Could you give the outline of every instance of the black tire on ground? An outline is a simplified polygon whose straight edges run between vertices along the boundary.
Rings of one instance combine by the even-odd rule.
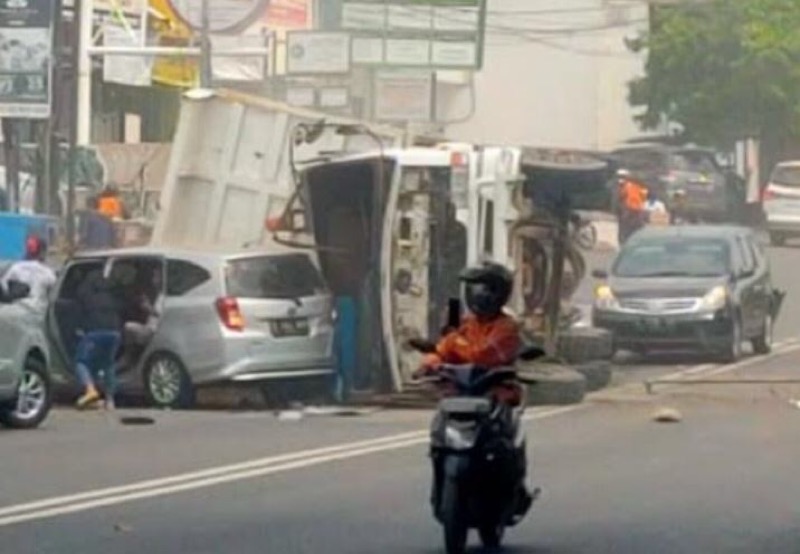
[[[502,543],[505,530],[504,525],[489,525],[487,526],[482,526],[478,528],[479,537],[484,548],[491,549],[496,549],[500,547]]]
[[[149,403],[157,408],[185,409],[193,407],[195,399],[195,392],[190,378],[184,365],[178,357],[168,352],[156,352],[150,356],[145,366],[143,374],[145,394]]]
[[[45,363],[38,358],[30,355],[25,362],[19,395],[25,395],[20,404],[19,399],[0,406],[0,423],[13,429],[32,429],[37,427],[46,419],[52,406],[53,397],[51,380]]]
[[[570,329],[560,334],[558,341],[558,356],[569,364],[581,364],[587,362],[601,360],[610,360],[614,354],[613,334],[606,330],[592,327]]]
[[[786,237],[779,233],[772,232],[769,234],[770,240],[770,244],[774,246],[784,246],[786,242]]]
[[[733,318],[732,330],[729,342],[720,356],[720,360],[722,363],[729,364],[737,362],[741,358],[742,352],[742,341],[743,341],[741,320],[738,315]]]
[[[755,354],[760,355],[765,355],[770,353],[772,349],[773,335],[773,320],[771,310],[764,319],[762,331],[759,336],[752,340],[753,349]]]
[[[610,384],[612,377],[612,367],[610,362],[604,361],[596,361],[574,366],[575,370],[586,378],[586,392],[594,392],[603,389]]]
[[[440,513],[444,532],[446,554],[463,554],[466,549],[469,529],[465,511],[465,501],[462,497],[460,483],[454,478],[445,478],[443,485]]]
[[[570,405],[582,402],[585,396],[587,388],[587,380],[583,375],[567,366],[552,364],[535,364],[528,369],[522,366],[520,371],[536,380],[536,384],[528,386],[527,391],[528,404],[532,406],[555,405]]]

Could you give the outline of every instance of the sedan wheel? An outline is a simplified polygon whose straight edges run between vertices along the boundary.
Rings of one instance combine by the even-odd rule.
[[[189,408],[193,402],[193,392],[190,380],[184,367],[178,358],[170,354],[160,353],[153,356],[148,362],[144,372],[145,388],[150,403],[157,407],[166,408]]]
[[[773,319],[772,314],[767,314],[763,323],[762,333],[752,341],[753,350],[756,354],[763,355],[768,354],[772,351],[773,333]]]
[[[740,319],[738,316],[734,316],[731,333],[728,345],[722,354],[721,359],[722,363],[734,363],[740,359],[742,354],[742,328]]]
[[[26,362],[19,388],[16,402],[4,409],[0,406],[0,422],[10,427],[20,429],[29,429],[38,427],[48,415],[52,405],[51,383],[46,368],[41,362],[30,357]]]

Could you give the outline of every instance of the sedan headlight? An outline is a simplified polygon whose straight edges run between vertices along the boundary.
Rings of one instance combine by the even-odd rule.
[[[595,306],[600,309],[613,309],[618,307],[618,302],[609,285],[599,285],[595,290]]]
[[[711,289],[701,300],[700,306],[701,310],[714,311],[724,308],[727,304],[728,298],[728,292],[725,286],[719,285]]]

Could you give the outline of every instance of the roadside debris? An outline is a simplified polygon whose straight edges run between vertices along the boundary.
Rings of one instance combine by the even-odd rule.
[[[671,408],[659,408],[653,415],[653,421],[660,423],[677,423],[682,421],[682,414],[677,409]]]
[[[129,525],[122,523],[115,523],[114,526],[114,531],[118,533],[129,533],[133,531],[133,528]]]

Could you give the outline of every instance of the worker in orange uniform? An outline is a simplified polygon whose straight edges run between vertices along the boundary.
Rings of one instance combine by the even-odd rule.
[[[637,181],[626,177],[622,183],[620,190],[621,209],[619,216],[619,241],[621,245],[634,233],[646,224],[647,218],[646,203],[648,195],[648,191],[646,187]]]
[[[101,193],[98,198],[97,209],[99,213],[113,220],[118,219],[122,219],[124,216],[124,207],[117,188],[113,185],[108,185]]]

